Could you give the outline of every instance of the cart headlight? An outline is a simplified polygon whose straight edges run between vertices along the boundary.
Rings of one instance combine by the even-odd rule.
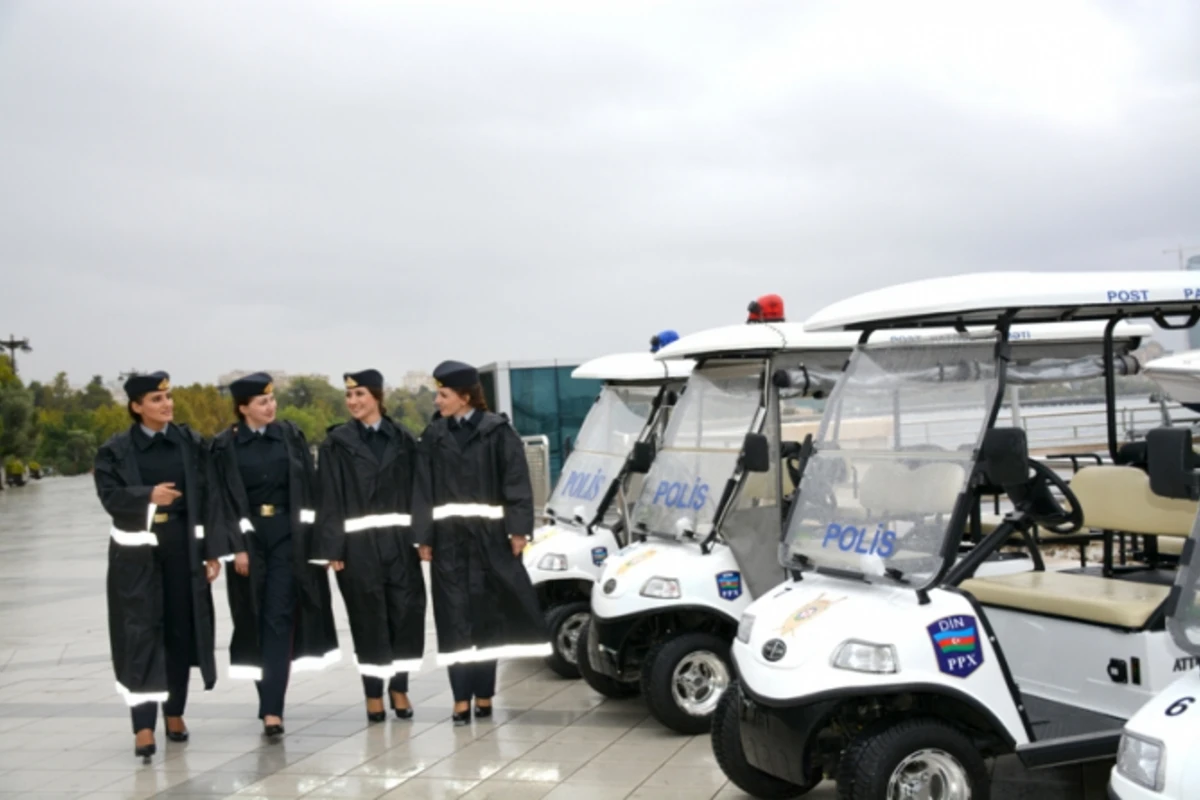
[[[748,644],[750,640],[755,621],[755,615],[744,613],[740,619],[736,638],[740,641]]]
[[[1161,791],[1163,784],[1164,748],[1160,742],[1124,732],[1121,737],[1117,759],[1117,768],[1120,774],[1132,781],[1154,791]]]
[[[842,642],[832,659],[834,668],[870,673],[898,673],[898,661],[895,646],[876,644],[853,639]]]
[[[678,599],[682,596],[678,580],[659,576],[655,576],[648,579],[639,593],[645,597],[661,599]]]
[[[565,554],[551,553],[547,553],[541,557],[537,565],[538,569],[545,571],[567,571],[567,558]]]

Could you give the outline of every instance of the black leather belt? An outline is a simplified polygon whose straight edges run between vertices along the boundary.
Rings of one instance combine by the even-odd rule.
[[[182,519],[186,517],[186,510],[183,511],[159,512],[154,515],[153,520],[154,524],[163,524],[173,519]]]

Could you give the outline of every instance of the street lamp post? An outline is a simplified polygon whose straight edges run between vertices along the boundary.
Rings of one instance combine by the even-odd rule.
[[[14,335],[10,334],[9,340],[0,340],[0,349],[6,350],[10,352],[10,361],[14,374],[18,373],[17,367],[16,352],[31,352],[32,350],[28,338],[17,339]]]

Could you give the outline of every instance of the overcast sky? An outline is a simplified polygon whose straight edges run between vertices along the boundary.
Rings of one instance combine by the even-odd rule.
[[[36,351],[21,358],[22,377],[42,380],[65,368],[75,382],[132,368],[170,370],[177,382],[208,381],[233,368],[331,374],[375,365],[392,379],[450,357],[473,361],[589,356],[645,347],[651,333],[669,326],[684,332],[740,321],[752,296],[782,293],[794,320],[852,293],[907,279],[993,269],[1164,269],[1178,266],[1162,249],[1200,242],[1200,4],[1183,0],[1076,2],[1009,0],[984,13],[963,2],[584,2],[223,1],[5,0],[0,18],[0,333],[29,336]]]

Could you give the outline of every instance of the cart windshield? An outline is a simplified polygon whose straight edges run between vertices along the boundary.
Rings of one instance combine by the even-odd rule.
[[[958,544],[951,522],[966,490],[976,455],[999,391],[995,337],[964,336],[937,341],[867,344],[857,348],[826,406],[819,434],[814,439],[815,453],[806,465],[781,549],[781,563],[791,569],[821,568],[851,573],[871,582],[887,582],[923,588],[935,581]]]
[[[654,400],[660,390],[658,386],[632,385],[606,385],[586,417],[579,433],[575,447],[564,465],[561,475],[547,504],[548,514],[563,519],[573,519],[589,524],[595,517],[611,483],[619,477],[627,456],[642,433],[652,412]]]
[[[702,537],[710,532],[717,507],[727,481],[733,476],[746,434],[755,423],[762,402],[764,362],[708,365],[693,370],[685,391],[673,411],[660,449],[637,497],[632,516],[636,530],[647,534],[674,537],[692,534]]]

